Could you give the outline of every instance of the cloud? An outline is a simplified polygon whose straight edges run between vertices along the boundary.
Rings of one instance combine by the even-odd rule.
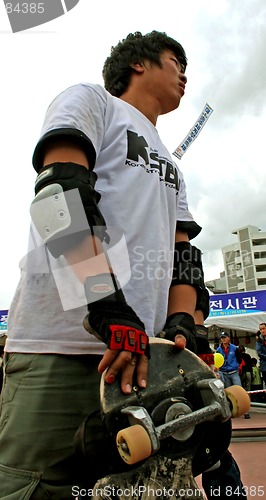
[[[266,41],[266,0],[188,0],[177,5],[176,0],[169,0],[166,9],[159,12],[151,1],[136,0],[130,16],[126,14],[124,1],[118,0],[115,10],[122,12],[122,19],[115,16],[113,4],[107,2],[103,13],[102,4],[91,5],[87,0],[78,1],[78,6],[40,29],[14,34],[6,32],[8,19],[4,11],[4,4],[0,2],[1,39],[6,48],[2,52],[2,78],[0,83],[2,96],[1,147],[3,171],[1,175],[2,187],[0,205],[3,216],[2,227],[3,239],[1,251],[1,276],[3,285],[0,291],[0,308],[8,307],[18,278],[18,263],[27,248],[29,207],[33,197],[35,174],[31,165],[31,155],[39,135],[46,108],[55,95],[68,86],[81,81],[101,82],[101,68],[111,46],[132,31],[148,32],[154,29],[165,31],[179,40],[185,47],[189,62],[187,71],[188,81],[186,92],[179,109],[159,119],[158,129],[163,141],[170,151],[174,151],[198,117],[205,103],[209,103],[214,111],[206,126],[179,163],[185,177],[190,207],[195,219],[204,229],[194,242],[203,250],[208,279],[216,278],[223,269],[221,247],[235,241],[232,231],[247,224],[255,225],[265,230],[266,199],[265,194],[266,177],[265,158],[266,66],[264,62]],[[100,24],[91,22],[93,16]]]
[[[208,95],[213,104],[217,103],[222,111],[222,118],[215,122],[217,126],[223,127],[225,122],[237,121],[242,114],[250,114],[261,115],[266,104],[266,66],[262,63],[265,57],[266,35],[265,27],[266,23],[266,3],[262,0],[255,0],[251,2],[243,1],[239,9],[239,2],[231,0],[226,3],[223,14],[218,16],[206,16],[206,11],[199,9],[195,22],[196,30],[201,41],[199,65],[203,75],[201,82],[199,95]]]

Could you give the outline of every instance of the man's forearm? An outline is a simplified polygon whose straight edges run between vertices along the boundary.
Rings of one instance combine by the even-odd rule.
[[[194,316],[197,298],[197,292],[194,286],[179,284],[181,285],[172,286],[169,291],[168,312],[168,316],[174,313],[181,312],[186,312],[192,316]]]
[[[102,244],[99,238],[91,236],[87,236],[81,243],[74,248],[64,253],[64,255],[68,263],[71,267],[74,273],[83,284],[88,276],[112,272],[106,256],[103,249]]]

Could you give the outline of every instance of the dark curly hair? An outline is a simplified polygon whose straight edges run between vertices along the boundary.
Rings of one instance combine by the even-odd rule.
[[[167,49],[172,50],[180,63],[184,73],[187,65],[187,60],[185,52],[181,44],[163,32],[153,31],[143,36],[140,32],[131,33],[114,47],[111,48],[111,54],[105,61],[102,73],[106,90],[116,97],[120,97],[126,90],[129,84],[131,75],[134,71],[131,64],[142,63],[146,60],[161,66],[160,56],[163,51]]]

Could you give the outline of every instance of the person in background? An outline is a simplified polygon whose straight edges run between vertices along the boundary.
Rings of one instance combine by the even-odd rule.
[[[244,389],[249,392],[251,389],[252,369],[252,363],[251,356],[247,353],[245,347],[241,343],[238,347],[238,349],[241,355],[242,360],[244,361],[240,375],[241,382]]]
[[[259,358],[260,364],[260,368],[263,380],[266,388],[266,323],[261,323],[259,326],[259,330],[257,335],[256,338],[256,350]]]
[[[259,391],[263,389],[263,381],[262,381],[260,369],[259,370],[257,359],[254,357],[251,358],[252,366],[252,374],[251,387],[251,391]],[[253,393],[255,394],[251,394],[251,401],[256,402],[265,402],[265,396],[261,393]]]
[[[241,383],[243,388],[248,392],[251,390],[252,365],[251,360],[251,356],[247,353],[245,347],[241,343],[238,347],[238,351],[240,352],[241,358],[241,362],[239,366],[239,372]],[[251,418],[250,417],[250,413],[245,413],[244,417],[247,419]]]
[[[221,378],[226,388],[232,385],[238,385],[242,386],[240,377],[239,372],[239,366],[241,363],[241,355],[238,349],[235,345],[230,342],[230,335],[226,332],[222,332],[220,336],[221,344],[216,351],[222,354],[224,358],[224,363],[219,371]]]

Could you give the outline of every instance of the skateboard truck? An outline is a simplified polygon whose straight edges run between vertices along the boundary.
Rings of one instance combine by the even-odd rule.
[[[183,441],[187,440],[193,433],[196,425],[209,420],[219,420],[223,422],[231,418],[231,412],[224,388],[224,384],[218,379],[204,379],[196,382],[196,387],[200,392],[204,407],[194,411],[187,405],[180,401],[180,398],[171,397],[169,406],[165,416],[165,423],[155,427],[152,418],[144,407],[140,406],[130,406],[121,410],[122,414],[127,414],[131,427],[120,431],[117,435],[117,444],[118,450],[123,460],[129,463],[135,463],[157,452],[160,447],[160,441],[172,436],[175,440]],[[143,449],[144,456],[140,455],[134,453],[138,446]],[[149,446],[145,447],[144,442],[148,437],[149,441]],[[136,430],[140,431],[140,436],[135,435]],[[134,450],[130,449],[132,440]],[[138,429],[141,425],[142,429]]]

